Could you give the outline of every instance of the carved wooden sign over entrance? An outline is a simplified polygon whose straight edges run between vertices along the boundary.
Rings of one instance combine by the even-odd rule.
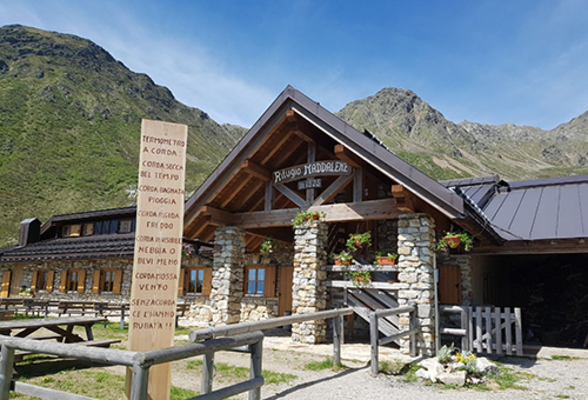
[[[278,170],[273,172],[273,181],[274,185],[279,185],[306,178],[310,178],[322,176],[329,176],[333,175],[338,176],[350,175],[354,170],[345,162],[336,160],[326,160],[324,161],[317,161]]]
[[[157,121],[142,120],[139,172],[134,260],[132,275],[131,300],[129,331],[129,351],[144,351],[173,346],[177,297],[181,260],[185,188],[184,190],[187,135],[187,126]],[[169,400],[171,381],[171,364],[161,364],[151,368],[149,376],[149,398],[155,400]],[[127,385],[131,381],[127,372]]]

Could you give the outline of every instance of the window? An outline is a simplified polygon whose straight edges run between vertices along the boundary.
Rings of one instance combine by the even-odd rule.
[[[82,225],[82,235],[85,236],[89,236],[94,234],[94,223],[86,223]]]
[[[121,221],[120,221],[118,233],[128,233],[132,231],[132,220],[123,220]]]
[[[74,292],[83,293],[85,289],[85,280],[86,274],[85,270],[75,269],[77,270],[64,270],[61,272],[59,292],[63,293]]]
[[[181,269],[180,282],[178,290],[178,295],[193,295],[200,294],[208,297],[210,294],[212,282],[212,268],[208,267],[196,267],[192,268]]]
[[[100,275],[102,275],[101,284],[101,292],[112,292],[114,287],[115,279],[115,271],[111,270],[106,270]]]
[[[73,271],[68,275],[67,284],[67,291],[70,292],[77,291],[79,284],[80,276],[80,272],[78,271]]]
[[[75,225],[67,225],[62,227],[62,236],[65,237],[75,237],[80,236],[81,227],[80,223]]]
[[[98,269],[93,271],[92,286],[92,293],[95,294],[105,293],[109,293],[117,295],[121,293],[122,273],[123,273],[122,269]]]
[[[276,273],[275,275],[276,267],[246,267],[245,284],[245,294],[248,295],[271,297],[275,297],[275,281]]]
[[[264,294],[265,284],[265,268],[249,268],[247,273],[247,277],[246,294]]]
[[[48,270],[41,270],[33,272],[31,287],[31,291],[45,291],[49,292],[53,291],[53,287],[54,271]]]

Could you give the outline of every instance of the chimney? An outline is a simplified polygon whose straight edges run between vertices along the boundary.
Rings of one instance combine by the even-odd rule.
[[[20,224],[20,228],[19,241],[18,246],[23,247],[29,244],[36,242],[40,240],[40,231],[41,223],[39,219],[35,218],[24,219]]]

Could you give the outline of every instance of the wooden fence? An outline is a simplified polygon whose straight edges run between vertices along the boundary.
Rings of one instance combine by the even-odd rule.
[[[439,333],[461,337],[461,351],[470,351],[478,353],[494,354],[523,355],[522,327],[521,308],[502,308],[492,306],[480,307],[450,306],[440,306],[440,312],[448,314],[460,314],[460,328],[444,327]]]

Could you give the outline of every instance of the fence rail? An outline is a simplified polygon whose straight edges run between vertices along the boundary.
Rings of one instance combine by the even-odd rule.
[[[379,347],[407,336],[409,336],[409,345],[411,357],[415,357],[417,352],[416,347],[416,334],[419,330],[416,320],[416,307],[412,306],[404,306],[391,309],[378,310],[370,313],[370,337],[371,359],[371,374],[375,376],[379,371]],[[379,319],[408,312],[409,316],[409,329],[386,337],[380,338],[379,337],[380,332],[378,327]]]
[[[522,326],[521,308],[514,308],[512,312],[510,307],[502,308],[490,306],[482,307],[448,306],[440,306],[440,312],[448,314],[460,314],[460,328],[454,328],[446,327],[441,329],[440,334],[451,335],[461,337],[461,350],[492,354],[523,355]]]
[[[12,382],[13,367],[15,350],[21,350],[106,364],[131,367],[133,372],[130,400],[147,400],[149,370],[151,366],[201,355],[205,355],[207,362],[202,375],[203,381],[201,395],[193,398],[195,400],[219,400],[248,391],[250,400],[259,400],[261,396],[260,389],[264,382],[262,375],[262,350],[263,332],[253,332],[238,335],[145,352],[134,352],[130,351],[98,348],[89,348],[73,344],[48,343],[36,340],[4,336],[0,336],[0,400],[8,400],[11,388],[21,394],[29,393],[46,400],[63,399],[91,399],[33,385]],[[217,391],[212,391],[212,364],[210,360],[217,351],[231,351],[235,349],[251,354],[250,379]]]

